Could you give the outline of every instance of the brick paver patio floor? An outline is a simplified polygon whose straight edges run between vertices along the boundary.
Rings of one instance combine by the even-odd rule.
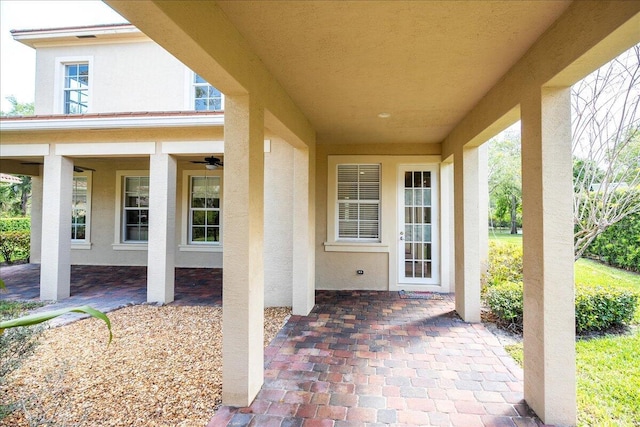
[[[255,401],[247,408],[221,407],[207,427],[237,426],[286,427],[472,426],[543,426],[523,401],[522,371],[508,355],[494,335],[479,324],[469,324],[460,320],[453,310],[453,295],[446,295],[440,300],[401,299],[397,293],[356,291],[352,292],[319,291],[316,308],[307,316],[292,316],[284,328],[265,351],[265,382]]]
[[[445,295],[440,299],[403,299],[395,292],[345,291],[338,292],[318,291],[314,310],[307,316],[292,316],[278,335],[265,350],[265,383],[249,408],[221,407],[208,426],[303,427],[452,426],[543,426],[523,401],[522,371],[506,353],[494,335],[479,324],[467,324],[455,315],[453,295]],[[48,309],[88,304],[104,311],[110,311],[126,305],[142,303],[146,300],[146,267],[73,266],[71,274],[71,297],[42,309]],[[174,304],[222,306],[222,270],[177,268]],[[0,268],[0,275],[7,284],[7,292],[0,294],[0,299],[38,300],[39,294],[39,265],[26,264]],[[77,319],[76,314],[59,318],[63,324]]]
[[[108,312],[128,305],[145,303],[146,299],[146,266],[113,266],[73,265],[71,269],[71,297],[34,311],[43,311],[84,305],[88,304],[101,311]],[[199,305],[222,306],[222,269],[188,268],[176,268],[174,305]],[[7,291],[0,294],[0,299],[27,300],[39,300],[40,265],[35,263],[0,267],[0,277],[6,282]],[[70,322],[86,316],[74,313],[49,321],[50,326],[56,326]]]

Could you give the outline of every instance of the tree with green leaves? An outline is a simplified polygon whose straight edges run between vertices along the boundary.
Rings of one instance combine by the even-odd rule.
[[[522,196],[522,189],[521,166],[520,162],[521,154],[520,136],[518,130],[511,130],[489,141],[489,192],[491,208],[491,217],[502,223],[509,223],[510,234],[518,234],[518,226],[521,222]]]
[[[9,112],[0,112],[0,116],[31,116],[35,114],[34,106],[34,102],[26,103],[22,103],[18,102],[15,96],[12,95],[5,98],[8,100],[12,107]]]
[[[29,208],[29,203],[31,195],[31,189],[32,185],[30,176],[20,176],[20,182],[0,183],[0,214],[4,216],[9,216],[13,217],[18,216],[27,216]]]

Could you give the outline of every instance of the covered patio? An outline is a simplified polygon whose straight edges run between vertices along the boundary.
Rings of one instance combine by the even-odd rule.
[[[453,294],[430,294],[413,298],[394,292],[359,291],[317,291],[315,308],[306,316],[294,315],[265,350],[265,382],[250,407],[222,406],[207,426],[212,427],[232,426],[291,427],[319,426],[350,427],[394,425],[411,426],[439,425],[448,426],[537,426],[542,424],[523,400],[523,371],[504,350],[498,339],[481,324],[466,323],[456,314]],[[56,303],[56,308],[88,304],[105,312],[128,305],[144,303],[146,299],[146,267],[73,266],[71,272],[71,296]],[[177,268],[176,273],[176,297],[171,305],[199,305],[222,306],[222,273],[220,269],[195,269]],[[9,291],[0,295],[4,299],[37,300],[39,296],[39,266],[32,263],[1,268]],[[52,321],[55,326],[76,320],[79,315],[71,314]]]
[[[70,297],[57,301],[54,306],[44,306],[39,311],[87,305],[102,311],[107,312],[133,304],[141,304],[147,302],[147,267],[140,266],[73,265],[71,269],[70,284]],[[176,268],[176,295],[173,305],[197,305],[222,306],[222,269],[188,268]],[[28,301],[40,301],[40,279],[41,269],[39,264],[21,264],[0,267],[0,275],[8,287],[5,292],[0,293],[0,299]],[[49,322],[53,326],[61,325],[85,316],[79,314],[71,313]]]
[[[319,291],[316,296],[317,305],[308,316],[292,316],[279,334],[265,350],[265,382],[252,404],[245,408],[221,407],[207,427],[247,426],[276,427],[330,427],[399,426],[529,427],[543,425],[523,400],[523,371],[504,350],[497,338],[480,324],[470,324],[461,320],[454,310],[454,298],[451,294],[431,299],[404,299],[395,292],[351,291]]]
[[[448,372],[439,385],[454,385],[447,397],[472,390],[478,418],[460,425],[482,423],[489,403],[515,405],[523,398],[546,424],[576,425],[575,337],[572,220],[571,85],[640,40],[640,1],[354,1],[216,1],[104,0],[117,12],[224,94],[224,249],[221,257],[224,276],[223,403],[246,408],[258,397],[253,417],[263,416],[265,411],[285,411],[274,425],[300,425],[283,419],[292,409],[275,405],[296,389],[264,365],[262,308],[273,290],[264,285],[270,269],[267,254],[281,254],[288,274],[280,283],[295,314],[319,318],[296,324],[282,349],[295,356],[281,373],[319,384],[324,362],[306,358],[321,355],[334,363],[346,358],[321,346],[345,339],[361,354],[350,368],[363,367],[373,381],[381,381],[372,369],[394,378],[393,368],[401,370],[403,381],[421,380],[414,353],[398,352],[400,367],[379,365],[386,350],[357,349],[373,324],[392,335],[396,325],[379,318],[367,324],[370,315],[349,303],[335,302],[340,313],[311,312],[325,294],[316,291],[377,291],[386,294],[406,288],[455,294],[443,312],[455,311],[465,323],[452,324],[440,314],[422,313],[421,337],[409,322],[398,348],[418,348],[427,357],[438,347],[428,369]],[[148,301],[169,303],[174,299],[176,208],[176,166],[182,152],[196,149],[198,141],[179,143],[151,127],[131,144],[107,144],[108,150],[94,149],[91,144],[101,133],[88,129],[75,137],[62,131],[57,139],[31,128],[2,134],[15,158],[39,156],[43,159],[42,204],[42,290],[61,299],[68,295],[71,244],[68,235],[74,158],[121,154],[122,145],[149,159],[149,234],[147,260]],[[499,353],[476,355],[474,346],[486,338],[480,323],[480,280],[487,248],[487,166],[484,142],[521,119],[522,155],[524,254],[524,386],[517,398],[490,394],[499,402],[480,402],[489,392],[483,365],[502,366]],[[359,406],[350,420],[347,400],[335,404],[345,419],[327,415],[328,422],[305,421],[304,426],[339,424],[345,422],[379,424],[392,417],[391,397],[355,388],[372,384],[355,375],[348,386]],[[288,148],[287,156],[266,167],[265,137],[281,139]],[[274,205],[265,188],[287,195],[286,215],[268,210]],[[276,389],[277,399],[266,405],[262,385]],[[282,169],[288,170],[285,186],[269,180]],[[503,412],[506,425],[514,424],[516,406]],[[457,370],[439,364],[460,362],[470,370]],[[394,307],[378,306],[392,320]],[[284,218],[284,227],[274,232],[274,221]],[[429,404],[428,391],[413,391]],[[411,396],[400,395],[408,412]],[[203,128],[200,139],[213,131]],[[249,414],[233,414],[245,421]],[[454,416],[442,423],[458,423]]]

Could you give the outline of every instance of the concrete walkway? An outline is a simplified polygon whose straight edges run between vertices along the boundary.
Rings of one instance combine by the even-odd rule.
[[[439,299],[402,299],[397,293],[381,292],[321,292],[317,293],[317,305],[309,316],[293,316],[277,337],[266,350],[265,382],[255,401],[247,408],[222,407],[207,426],[317,427],[438,426],[543,426],[523,401],[522,371],[505,351],[495,336],[480,324],[466,324],[455,315],[453,295],[446,295]]]

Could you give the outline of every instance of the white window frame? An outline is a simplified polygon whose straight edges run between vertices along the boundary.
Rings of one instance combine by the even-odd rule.
[[[385,230],[387,226],[385,220],[387,214],[383,208],[385,197],[385,187],[381,184],[385,182],[385,174],[389,173],[384,163],[384,157],[367,155],[328,155],[327,183],[327,235],[324,243],[325,251],[350,252],[389,252],[389,245],[385,238]],[[381,164],[380,214],[379,221],[379,239],[365,241],[361,240],[343,239],[338,239],[338,214],[337,191],[337,164]]]
[[[182,175],[181,220],[181,239],[179,247],[179,251],[192,252],[222,252],[224,235],[223,231],[222,214],[224,206],[223,187],[223,174],[221,170],[208,171],[200,170],[184,170]],[[190,223],[191,189],[191,181],[192,177],[218,177],[220,180],[220,238],[219,242],[206,243],[190,242],[191,227]]]
[[[382,168],[380,163],[341,163],[336,165],[335,171],[336,177],[337,194],[336,201],[336,219],[337,217],[335,235],[336,241],[355,242],[381,242],[381,200],[382,174]],[[353,200],[344,200],[340,199],[340,183],[339,179],[341,167],[350,168],[356,168],[356,175],[358,179],[356,184],[358,194],[362,184],[360,181],[360,175],[365,173],[361,168],[377,168],[378,172],[378,199],[365,199],[357,198]],[[377,236],[373,237],[359,237],[361,236],[350,237],[340,236],[340,209],[342,205],[352,205],[357,206],[358,212],[355,216],[355,220],[348,221],[356,225],[356,233],[359,234],[360,228],[360,224],[367,221],[362,219],[360,213],[361,205],[372,205],[377,206]]]
[[[147,250],[148,246],[148,241],[124,241],[124,225],[123,221],[124,213],[124,193],[125,177],[149,177],[149,170],[118,170],[116,173],[116,198],[114,218],[114,242],[112,246],[113,250]]]
[[[94,56],[71,56],[69,57],[56,57],[55,60],[54,91],[53,96],[53,112],[59,114],[64,114],[64,93],[65,85],[64,81],[65,77],[65,69],[66,65],[79,64],[87,64],[89,69],[88,95],[87,112],[84,114],[93,112],[92,106],[93,102],[92,90],[94,82],[93,74],[94,75]]]
[[[71,239],[71,248],[74,249],[86,250],[91,249],[91,219],[92,205],[91,201],[92,185],[92,171],[87,170],[83,172],[74,172],[74,178],[79,177],[86,177],[87,181],[86,207],[85,226],[85,239]],[[72,214],[74,209],[72,205]],[[72,198],[73,196],[73,189],[72,191]],[[74,180],[74,186],[75,184],[75,178]],[[72,225],[73,227],[73,220]]]
[[[195,87],[198,86],[205,85],[195,83],[195,77],[198,74],[190,70],[189,70],[187,74],[188,77],[187,82],[187,86],[188,100],[187,104],[186,109],[193,111],[224,111],[225,103],[225,98],[224,94],[220,91],[221,97],[221,110],[196,110],[195,105],[195,99],[196,101],[195,92]],[[206,84],[213,87],[212,85],[207,82]]]

